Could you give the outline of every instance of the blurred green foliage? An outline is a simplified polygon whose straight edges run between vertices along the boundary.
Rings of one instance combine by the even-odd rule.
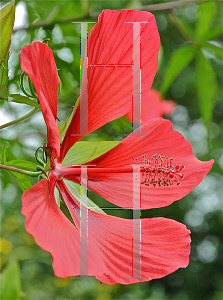
[[[197,300],[219,300],[223,298],[222,223],[222,172],[223,168],[222,129],[223,106],[222,101],[222,54],[223,44],[221,39],[222,29],[222,2],[210,1],[199,3],[195,0],[192,4],[168,10],[160,6],[154,11],[161,39],[163,53],[160,57],[159,68],[152,87],[162,92],[166,99],[171,99],[178,103],[175,113],[170,117],[175,129],[179,131],[191,142],[196,156],[201,160],[215,159],[215,163],[211,171],[199,186],[183,199],[167,207],[142,211],[142,217],[150,217],[161,216],[174,219],[187,225],[191,232],[191,253],[189,266],[161,279],[130,285],[117,285],[111,286],[102,284],[94,278],[70,278],[64,279],[56,278],[53,274],[51,256],[38,247],[32,237],[24,229],[24,218],[21,214],[21,191],[16,177],[5,170],[1,170],[1,257],[2,274],[1,299],[89,299],[104,300],[108,299]],[[9,65],[9,82],[7,86],[7,60],[0,66],[0,79],[2,98],[9,99],[0,101],[0,119],[2,124],[24,115],[32,109],[29,105],[13,102],[19,98],[11,94],[21,94],[19,83],[20,74],[19,53],[21,48],[36,40],[50,39],[49,46],[53,51],[62,84],[62,89],[59,97],[58,116],[62,123],[67,120],[79,95],[80,69],[79,45],[80,26],[70,22],[79,20],[96,22],[98,13],[105,9],[140,8],[154,4],[162,5],[163,1],[134,0],[108,1],[104,0],[74,1],[27,1],[16,1],[17,17],[21,16],[23,23],[19,25],[24,29],[14,28],[11,41]],[[2,162],[6,159],[8,163],[18,159],[31,162],[33,167],[37,164],[34,157],[36,149],[44,143],[46,136],[46,128],[40,111],[37,111],[30,119],[1,130]],[[124,117],[105,125],[96,131],[97,137],[84,137],[89,140],[104,140],[119,141],[123,139],[125,134],[131,132],[131,125]],[[114,206],[89,190],[89,197],[100,207]],[[131,218],[131,211],[114,210],[107,212],[117,216]],[[28,179],[31,186],[37,179]],[[3,91],[2,85],[8,89]],[[3,6],[8,1],[2,1]],[[6,142],[7,149],[3,146]]]

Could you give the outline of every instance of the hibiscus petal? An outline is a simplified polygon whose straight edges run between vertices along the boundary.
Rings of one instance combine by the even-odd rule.
[[[141,101],[141,110],[139,105],[138,107],[138,105],[133,109],[141,112],[140,114],[138,113],[134,114],[137,116],[140,115],[141,120],[137,119],[138,120],[134,120],[135,125],[136,124],[140,124],[140,120],[141,124],[145,124],[148,120],[159,117],[161,117],[164,115],[168,115],[172,114],[176,106],[175,102],[171,100],[164,100],[161,95],[157,90],[153,89],[151,89],[144,97]],[[129,113],[124,116],[129,120],[132,121],[132,111],[129,112]]]
[[[167,180],[161,180],[161,186],[157,183],[154,188],[154,183],[148,185],[144,184],[140,184],[141,192],[141,209],[145,209],[163,207],[169,205],[174,201],[180,199],[186,195],[201,182],[204,177],[209,171],[213,164],[213,160],[206,162],[199,161],[193,154],[191,144],[179,133],[172,129],[172,123],[161,118],[157,118],[149,121],[141,127],[142,134],[148,134],[148,136],[137,136],[131,135],[124,139],[120,144],[101,156],[85,164],[94,165],[98,168],[102,168],[101,173],[94,173],[88,172],[88,187],[98,194],[116,205],[123,207],[133,207],[133,174],[125,173],[106,173],[106,168],[111,168],[124,167],[136,163],[136,157],[139,163],[145,161],[144,154],[151,163],[144,172],[149,173],[148,168],[152,169],[152,173],[146,177],[156,180],[164,177],[163,173],[155,173],[156,166],[162,161],[158,158],[156,162],[154,155],[168,157],[166,162],[164,158],[163,166],[170,164],[182,165],[185,167],[177,173],[171,178],[166,174]],[[79,182],[80,178],[76,175],[67,175],[66,178]],[[146,174],[143,176],[141,172],[141,183],[145,180]],[[165,185],[170,179],[174,184]],[[172,168],[167,166],[164,170],[168,171]],[[169,158],[174,158],[171,162]]]
[[[100,16],[98,22],[93,28],[88,40],[88,66],[87,70],[88,82],[87,88],[87,82],[83,82],[81,96],[84,102],[86,101],[88,92],[88,118],[84,124],[85,128],[88,128],[88,134],[108,122],[117,118],[127,113],[132,107],[132,101],[133,77],[132,73],[133,55],[133,24],[125,22],[149,22],[141,24],[141,32],[140,36],[141,46],[141,79],[142,85],[141,90],[143,95],[148,91],[152,84],[154,76],[156,72],[158,60],[158,53],[160,42],[156,24],[154,16],[148,12],[129,10],[116,11],[104,10]],[[82,136],[72,136],[72,134],[80,135],[80,106],[78,106],[76,113],[68,129],[62,144],[60,161],[61,162],[69,148]],[[117,67],[113,66],[109,67],[92,66],[94,65],[125,65]],[[83,72],[86,75],[86,63]]]
[[[23,48],[20,55],[21,63],[21,67],[29,76],[33,82],[41,107],[42,111],[47,127],[47,145],[53,149],[52,156],[58,157],[59,155],[60,140],[58,128],[56,123],[58,98],[57,89],[59,82],[59,80],[55,63],[52,50],[45,44],[38,42],[33,42],[32,45]]]
[[[163,218],[141,219],[141,242],[139,242],[141,249],[141,261],[136,269],[142,269],[138,276],[133,276],[133,220],[120,218],[95,212],[88,209],[88,219],[86,225],[88,236],[88,276],[95,276],[102,282],[108,284],[113,284],[117,283],[126,284],[150,280],[163,277],[173,272],[179,268],[187,266],[189,262],[190,244],[190,239],[189,232],[184,225],[173,220]],[[70,193],[62,181],[58,181],[58,186],[63,196],[72,217],[77,227],[80,227],[80,204]],[[139,220],[134,220],[140,226]],[[86,209],[82,204],[81,209]]]
[[[54,190],[56,179],[54,174],[52,174],[49,181],[44,179],[36,184],[22,195],[22,213],[26,218],[25,226],[28,233],[32,235],[40,247],[51,254],[53,261],[53,267],[56,276],[62,277],[75,276],[80,274],[80,265],[79,261],[80,257],[79,240],[79,232],[69,220],[63,214],[56,203],[54,196]]]

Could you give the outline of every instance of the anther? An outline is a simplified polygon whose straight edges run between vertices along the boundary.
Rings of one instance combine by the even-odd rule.
[[[185,175],[180,172],[184,169],[184,165],[180,164],[173,164],[174,157],[172,157],[168,158],[167,156],[157,155],[157,153],[156,153],[151,157],[152,161],[148,159],[141,161],[140,160],[141,166],[140,168],[141,172],[141,184],[145,184],[146,186],[153,185],[154,187],[159,186],[172,186],[173,184],[180,185],[182,180],[184,176]],[[141,156],[144,158],[146,154]],[[139,158],[135,158],[136,161]]]

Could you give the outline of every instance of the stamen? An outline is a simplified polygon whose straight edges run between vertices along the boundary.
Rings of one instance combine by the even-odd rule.
[[[184,178],[184,174],[180,172],[186,167],[182,164],[178,165],[173,163],[174,157],[169,158],[166,156],[158,155],[155,153],[150,160],[146,158],[146,154],[142,155],[142,161],[135,157],[134,160],[135,164],[131,164],[137,166],[140,161],[140,170],[141,176],[140,180],[141,184],[145,184],[147,186],[151,186],[155,187],[160,186],[171,186],[175,184],[180,185],[183,178]]]

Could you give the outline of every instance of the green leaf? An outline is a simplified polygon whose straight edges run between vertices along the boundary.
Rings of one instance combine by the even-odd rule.
[[[196,63],[197,73],[197,81],[198,97],[199,95],[201,114],[203,119],[206,125],[210,123],[212,116],[213,108],[216,94],[217,90],[217,85],[216,76],[212,66],[210,62],[204,55],[201,50],[198,54]]]
[[[75,183],[72,181],[63,179],[67,187],[71,193],[79,202],[87,207],[93,211],[95,211],[101,213],[106,214],[102,209],[95,204],[92,200],[87,197],[85,190],[85,188],[82,188],[80,191],[81,186],[79,185],[81,184]]]
[[[199,4],[199,8],[198,12],[199,14],[196,26],[196,30],[195,35],[196,33],[196,38],[198,41],[207,40],[205,36],[207,32],[211,31],[210,30],[210,26],[216,15],[217,10],[216,5],[214,1],[208,1]]]
[[[20,186],[23,192],[24,192],[33,186],[31,181],[26,175],[19,173],[11,171],[9,171],[16,179]]]
[[[1,281],[0,298],[3,299],[20,299],[22,294],[21,289],[21,281],[19,265],[17,261],[16,260],[12,260],[5,269],[2,273],[1,277]]]
[[[8,81],[8,65],[9,53],[9,49],[14,22],[15,14],[15,1],[13,0],[13,1],[4,7],[0,10],[0,100],[8,100],[8,91],[7,87]]]
[[[160,68],[162,64],[164,52],[162,44],[160,44],[160,47],[158,55],[158,60],[157,73]]]
[[[205,36],[205,40],[208,41],[216,38],[220,35],[222,35],[223,29],[223,25],[218,25],[220,26],[217,26],[213,28],[207,32],[206,32]]]
[[[8,100],[8,92],[7,88],[8,80],[8,65],[9,53],[8,51],[4,58],[1,64],[0,65],[0,100]]]
[[[5,163],[5,164],[9,166],[12,166],[21,168],[26,169],[30,169],[36,171],[36,166],[38,166],[34,163],[28,161],[22,160],[12,160]]]
[[[15,4],[14,0],[13,1],[4,7],[0,10],[0,33],[1,31],[0,38],[0,61],[2,61],[5,57],[10,45],[11,36],[13,28],[15,15]]]
[[[7,146],[6,148],[6,142],[5,142],[1,149],[1,164],[5,164],[6,162],[6,150]]]
[[[70,148],[63,161],[62,164],[64,166],[79,165],[85,163],[94,159],[100,156],[119,144],[119,142],[115,141],[101,141],[97,142],[87,141],[80,141],[82,142],[78,142]]]
[[[6,158],[6,144],[5,142],[1,149],[1,164],[5,164],[4,165],[16,167],[24,169],[31,169],[32,171],[36,171],[36,164],[33,163],[28,161],[22,160],[15,160],[7,161]],[[32,183],[30,179],[25,175],[17,172],[10,171],[8,170],[16,179],[18,182],[23,192],[32,187]]]
[[[32,183],[30,179],[25,175],[17,172],[9,171],[16,179],[18,182],[23,192],[27,190],[32,187]],[[12,166],[25,169],[30,169],[35,171],[36,169],[36,164],[33,163],[28,161],[22,160],[12,160],[4,163],[6,164],[4,165]]]
[[[60,207],[60,204],[62,197],[57,187],[55,187],[54,192],[55,199],[56,201],[58,206]]]
[[[160,90],[163,95],[164,95],[174,80],[180,73],[190,62],[194,57],[196,52],[198,50],[191,45],[187,45],[177,49],[172,55],[170,59],[170,61],[167,67],[166,73]]]
[[[37,23],[36,19],[37,17],[40,21],[39,22],[43,21],[43,20],[47,23],[51,24],[55,21],[64,18],[73,16],[77,16],[81,15],[85,12],[86,12],[88,1],[77,0],[73,1],[67,1],[55,0],[53,1],[45,1],[43,6],[42,1],[27,1],[27,6],[29,19],[29,23],[33,23],[33,22]]]
[[[76,102],[72,112],[70,116],[67,121],[58,127],[60,135],[60,142],[61,142],[64,135],[66,131],[69,126],[72,119],[75,113],[77,108],[80,101],[80,97],[79,96]]]
[[[11,94],[8,96],[12,98],[11,102],[13,102],[25,104],[41,109],[40,103],[39,105],[36,101],[35,101],[31,99],[28,97],[18,94]]]
[[[223,60],[223,44],[218,41],[219,42],[214,41],[210,41],[206,43],[205,44],[204,46],[210,50],[211,50],[212,54],[213,53],[222,60]]]

